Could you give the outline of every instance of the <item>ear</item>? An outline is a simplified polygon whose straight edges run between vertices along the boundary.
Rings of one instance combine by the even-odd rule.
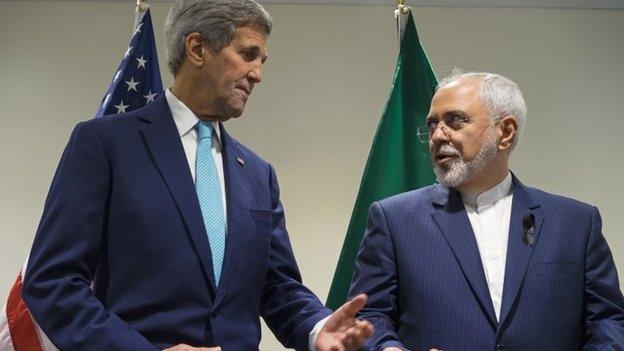
[[[185,37],[185,44],[186,58],[189,63],[194,67],[198,67],[202,66],[205,62],[210,51],[205,49],[199,33],[193,32]]]
[[[508,115],[499,120],[499,131],[501,138],[498,146],[499,150],[509,150],[517,136],[518,126],[517,120],[514,116]]]

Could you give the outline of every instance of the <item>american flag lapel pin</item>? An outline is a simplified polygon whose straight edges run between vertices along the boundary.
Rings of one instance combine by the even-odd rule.
[[[238,157],[237,158],[236,157],[237,161],[240,165],[244,165],[245,163],[245,162],[242,158]]]

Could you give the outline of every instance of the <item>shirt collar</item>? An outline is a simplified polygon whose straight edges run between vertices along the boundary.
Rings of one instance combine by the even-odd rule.
[[[480,207],[486,205],[490,205],[495,203],[511,193],[513,183],[512,180],[511,172],[507,171],[507,176],[500,182],[490,189],[480,194],[461,193],[463,202],[472,206],[476,206]]]
[[[165,90],[165,96],[173,117],[177,129],[180,136],[180,138],[194,130],[195,126],[200,120],[189,108],[172,93],[170,89]],[[217,139],[220,143],[221,137],[218,122],[209,122],[213,125]]]

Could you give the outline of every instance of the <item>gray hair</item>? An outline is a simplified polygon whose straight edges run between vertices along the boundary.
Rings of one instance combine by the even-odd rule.
[[[264,31],[265,35],[269,37],[272,27],[272,19],[268,12],[259,4],[252,0],[178,0],[170,10],[165,23],[165,41],[167,48],[167,62],[170,72],[175,76],[184,62],[186,54],[185,49],[185,39],[187,35],[196,32],[200,34],[200,38],[208,43],[213,51],[218,52],[232,41],[236,28],[244,26],[254,26]]]
[[[451,75],[443,79],[438,85],[437,90],[459,80],[466,78],[476,78],[481,79],[482,83],[481,89],[479,97],[485,106],[492,120],[502,117],[511,115],[516,118],[518,126],[517,134],[510,149],[514,149],[526,124],[527,112],[526,104],[521,91],[516,83],[505,77],[498,74],[485,72],[473,72],[463,73],[459,70],[455,69]]]

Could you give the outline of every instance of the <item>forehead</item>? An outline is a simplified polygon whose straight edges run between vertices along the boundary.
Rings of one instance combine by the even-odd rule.
[[[485,109],[479,96],[482,82],[480,78],[471,78],[460,79],[441,88],[435,93],[431,104],[430,115],[442,115],[449,111],[463,111],[470,115],[473,114],[478,115],[480,111]]]
[[[263,30],[257,27],[253,26],[242,26],[235,29],[234,37],[231,43],[236,46],[255,46],[266,51],[267,47],[267,36]]]

